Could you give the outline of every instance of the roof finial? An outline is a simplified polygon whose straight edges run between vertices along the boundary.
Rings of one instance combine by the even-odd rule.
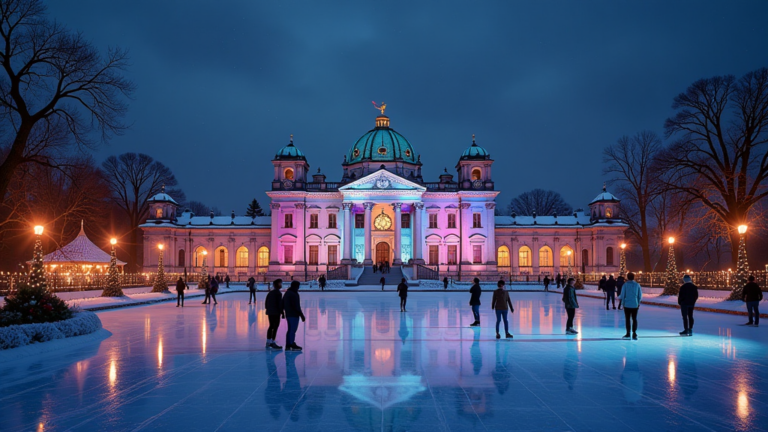
[[[473,144],[471,145],[476,146],[476,143],[475,134],[472,134],[472,138]]]
[[[293,144],[293,134],[290,134],[290,141],[289,146],[292,146]]]
[[[379,110],[381,112],[381,116],[385,114],[385,110],[387,105],[383,102],[379,105],[377,105],[375,101],[372,101],[372,103],[375,109]]]
[[[85,235],[84,228],[84,220],[81,219],[81,229],[79,235]]]
[[[162,193],[165,193],[165,184],[163,184],[161,188]]]
[[[604,181],[603,188],[603,192],[606,192],[606,184]]]

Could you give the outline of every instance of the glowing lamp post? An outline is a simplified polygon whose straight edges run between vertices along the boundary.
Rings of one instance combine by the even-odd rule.
[[[163,261],[163,254],[164,246],[162,243],[157,245],[159,251],[158,268],[157,274],[154,281],[153,288],[152,292],[169,292],[167,283],[164,272]]]
[[[44,227],[38,224],[33,230],[36,237],[35,242],[32,263],[29,276],[29,285],[34,288],[38,288],[47,289],[47,284],[43,260],[42,239],[42,235],[44,231]]]
[[[668,251],[667,278],[665,286],[662,295],[677,295],[679,291],[679,287],[678,274],[675,257],[674,250],[675,237],[669,236],[668,241],[669,247]]]
[[[626,272],[626,261],[625,250],[628,244],[624,243],[623,242],[620,246],[620,263],[619,276],[625,276]]]
[[[748,227],[747,225],[738,225],[737,230],[740,236],[738,251],[738,257],[737,268],[734,280],[732,292],[728,299],[729,300],[742,300],[742,293],[744,285],[748,282],[749,271],[745,241],[745,237]]]

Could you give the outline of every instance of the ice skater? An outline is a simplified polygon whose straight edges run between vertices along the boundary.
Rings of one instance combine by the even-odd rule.
[[[400,283],[397,288],[397,291],[400,298],[400,304],[401,312],[407,312],[405,308],[406,308],[408,286],[405,278],[402,278]]]
[[[379,283],[380,281],[382,291],[384,291],[384,287],[386,282],[386,280],[384,276],[381,276]]]
[[[211,295],[210,297],[210,295],[212,282],[213,278],[210,276],[208,276],[207,283],[205,283],[204,290],[205,296],[204,300],[201,304],[210,304]]]
[[[249,290],[249,305],[253,302],[254,305],[256,302],[256,282],[255,278],[251,277],[250,277],[247,282],[247,286]]]
[[[616,281],[617,297],[620,297],[622,290],[622,288],[625,282],[625,279],[623,275],[620,275],[617,279]],[[620,298],[619,301],[618,310],[622,310],[622,302]]]
[[[561,275],[558,273],[555,278],[556,286],[557,289],[559,289],[562,281]]]
[[[321,275],[318,280],[319,285],[321,289],[323,292],[327,281],[325,275]]]
[[[231,279],[230,278],[227,274],[224,279],[225,285],[226,283],[226,288],[229,288],[230,286],[229,284]]]
[[[627,282],[624,283],[621,294],[619,298],[624,305],[626,334],[621,338],[626,340],[630,338],[630,328],[632,332],[631,336],[633,340],[637,340],[637,329],[638,325],[637,320],[638,311],[642,298],[642,290],[640,285],[636,282],[634,273],[630,272],[627,275]]]
[[[568,335],[575,335],[579,333],[573,328],[573,322],[575,315],[575,309],[579,308],[576,291],[573,285],[575,281],[574,278],[568,278],[563,293],[562,300],[566,310],[567,318],[566,329],[565,333]]]
[[[746,303],[748,311],[749,317],[748,323],[744,324],[748,326],[758,327],[760,318],[759,305],[763,298],[763,294],[759,286],[755,281],[755,277],[751,274],[748,278],[748,283],[743,287],[742,300]],[[753,312],[755,316],[753,320]]]
[[[694,318],[693,316],[695,304],[698,298],[698,287],[692,283],[691,275],[685,275],[683,278],[684,283],[680,288],[678,295],[678,303],[680,307],[684,326],[684,330],[678,334],[682,336],[692,336],[692,330],[694,323]]]
[[[500,322],[503,318],[505,331],[505,337],[509,339],[513,338],[513,335],[509,333],[508,316],[508,311],[515,312],[508,293],[504,288],[505,283],[501,279],[497,284],[497,288],[493,294],[491,307],[495,311],[496,319],[496,338],[500,340],[500,335],[499,330]]]
[[[181,276],[179,278],[176,283],[177,300],[177,304],[176,307],[183,307],[184,305],[184,291],[186,287],[186,285]]]
[[[267,332],[266,348],[270,349],[280,350],[284,348],[276,344],[276,339],[277,331],[279,327],[281,318],[286,318],[282,309],[282,295],[281,291],[282,285],[282,279],[276,279],[273,283],[271,289],[265,299],[265,313],[268,317],[269,326]]]
[[[211,298],[212,299],[214,303],[212,304],[216,305],[218,304],[217,302],[216,295],[218,291],[219,286],[219,282],[214,278],[213,278],[210,283],[210,299],[207,300],[210,304],[210,300]]]
[[[545,277],[543,281],[545,290],[545,292],[548,292],[548,287],[550,283],[550,279],[549,279],[548,275],[545,275]]]
[[[285,351],[302,351],[303,348],[299,346],[295,343],[295,335],[297,331],[300,318],[303,323],[305,321],[305,317],[302,311],[300,303],[300,297],[298,291],[300,287],[300,283],[294,280],[283,296],[282,301],[282,312],[286,319],[288,328],[286,335],[286,342]]]
[[[604,288],[606,295],[606,310],[609,310],[609,305],[612,303],[614,311],[616,308],[615,293],[616,285],[616,281],[613,277],[613,275],[609,275],[611,276],[605,281]]]
[[[447,290],[449,283],[449,281],[446,275],[443,280],[444,290]]]
[[[473,282],[474,282],[469,291],[471,295],[469,303],[471,307],[474,318],[474,322],[469,327],[475,327],[480,326],[480,304],[481,306],[480,298],[482,291],[480,284],[480,280],[478,278],[474,278]]]

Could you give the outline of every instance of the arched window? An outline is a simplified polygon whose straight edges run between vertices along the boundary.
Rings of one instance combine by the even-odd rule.
[[[184,249],[180,249],[178,252],[178,257],[177,266],[182,267],[186,266],[185,265],[185,251]]]
[[[576,257],[574,252],[571,247],[566,245],[566,246],[562,247],[560,251],[560,266],[563,267],[574,266]],[[568,252],[572,252],[570,256],[568,254]],[[569,263],[569,259],[570,257],[570,265]]]
[[[551,248],[547,246],[543,246],[539,252],[539,267],[553,267],[553,256]]]
[[[613,213],[611,208],[609,207],[608,206],[605,210],[605,217],[608,218],[612,218]]]
[[[284,177],[289,180],[293,180],[294,178],[294,173],[293,169],[289,168],[286,168],[284,172]]]
[[[519,267],[532,267],[532,253],[531,249],[527,246],[522,246],[519,250],[518,255],[519,253]]]
[[[606,250],[606,265],[609,266],[613,266],[614,264],[614,251],[613,247],[607,247]]]
[[[248,263],[249,253],[248,249],[244,246],[242,246],[237,249],[236,254],[236,267],[248,267]]]
[[[268,267],[269,263],[269,249],[265,246],[261,246],[263,247],[260,247],[257,253],[257,266],[260,267]]]
[[[215,267],[228,267],[228,250],[223,246],[221,246],[216,249],[214,254],[215,256]]]
[[[156,211],[156,217],[157,219],[161,219],[163,216],[163,212],[162,208],[157,208]]]
[[[482,171],[478,168],[474,168],[471,173],[471,177],[473,181],[476,180],[480,180],[482,175],[481,172]]]
[[[202,267],[204,264],[206,248],[199,246],[195,249],[193,258],[195,267]],[[207,265],[206,261],[205,265]]]
[[[497,259],[497,265],[500,267],[510,267],[510,261],[509,250],[507,246],[502,246],[498,248]]]

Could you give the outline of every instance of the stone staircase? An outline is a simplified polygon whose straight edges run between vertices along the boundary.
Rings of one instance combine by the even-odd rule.
[[[374,273],[372,267],[373,266],[366,266],[357,283],[358,286],[365,285],[380,286],[380,279],[382,276],[386,279],[385,288],[389,288],[396,287],[404,276],[400,267],[396,266],[391,267],[390,272],[383,274],[379,272]]]

